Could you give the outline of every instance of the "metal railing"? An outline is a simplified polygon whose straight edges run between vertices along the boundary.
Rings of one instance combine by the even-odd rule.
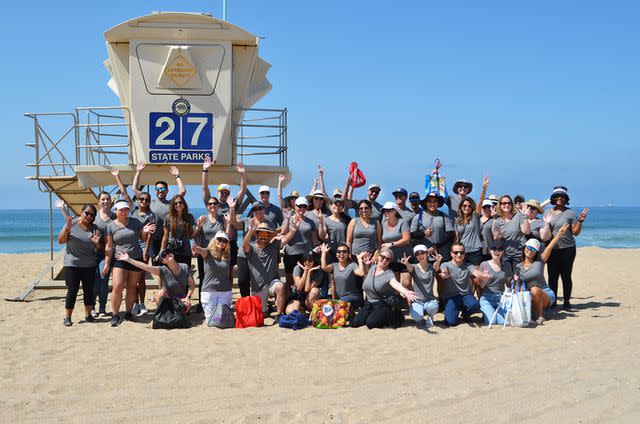
[[[235,137],[234,144],[234,154],[235,162],[241,161],[245,163],[252,162],[252,157],[261,157],[268,156],[277,157],[277,163],[265,163],[262,157],[259,164],[267,165],[287,166],[287,109],[255,109],[239,108],[234,111],[238,114],[234,130]]]

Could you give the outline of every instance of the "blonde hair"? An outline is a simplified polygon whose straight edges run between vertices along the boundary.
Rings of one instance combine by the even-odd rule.
[[[218,248],[215,242],[216,238],[214,237],[207,246],[209,250],[212,257],[218,260],[228,260],[230,255],[230,244],[228,241],[223,249]]]

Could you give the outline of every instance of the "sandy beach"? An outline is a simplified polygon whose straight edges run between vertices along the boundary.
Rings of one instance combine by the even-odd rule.
[[[107,317],[98,323],[82,323],[81,296],[74,312],[72,328],[62,327],[65,290],[36,290],[25,303],[0,301],[1,358],[0,363],[0,422],[43,423],[67,422],[108,423],[273,423],[294,422],[355,423],[388,422],[494,423],[498,422],[637,423],[640,419],[640,328],[637,302],[640,297],[640,278],[633,271],[640,258],[640,250],[605,250],[598,248],[580,248],[574,270],[574,312],[553,312],[544,326],[528,329],[490,329],[470,323],[447,329],[439,322],[431,332],[417,330],[410,321],[398,330],[339,329],[293,331],[272,326],[239,330],[217,330],[199,324],[186,330],[151,330],[150,318],[111,329]],[[47,254],[0,255],[0,297],[15,297],[37,275],[48,260]]]

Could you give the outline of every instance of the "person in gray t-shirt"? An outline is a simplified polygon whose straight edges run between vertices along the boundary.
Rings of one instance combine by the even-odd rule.
[[[482,262],[482,241],[480,220],[479,216],[482,208],[477,206],[473,199],[469,198],[465,198],[460,203],[457,217],[455,220],[456,241],[462,243],[465,247],[466,252],[465,261],[469,262],[477,266]]]
[[[412,278],[412,287],[417,296],[416,300],[410,304],[410,314],[418,327],[424,326],[429,327],[434,326],[434,316],[438,309],[438,302],[433,293],[435,273],[434,268],[436,264],[439,266],[442,260],[442,255],[436,255],[436,260],[434,265],[428,262],[428,248],[424,245],[416,245],[413,250],[414,255],[417,263],[412,265],[407,257],[403,258],[402,262],[406,267]]]
[[[93,223],[97,210],[93,205],[86,204],[83,208],[80,217],[76,223],[71,215],[65,214],[66,224],[62,229],[58,238],[59,244],[65,244],[64,269],[65,282],[67,287],[67,292],[65,302],[65,317],[62,323],[66,326],[72,326],[71,318],[80,286],[82,283],[85,314],[85,321],[94,322],[91,312],[95,300],[94,289],[94,283],[97,263],[96,256],[96,250],[101,246],[101,234],[97,226]],[[63,203],[61,209],[66,210]]]
[[[412,220],[410,229],[412,240],[414,245],[423,244],[429,247],[433,246],[442,257],[445,262],[450,258],[450,247],[455,235],[454,226],[450,218],[438,209],[444,204],[444,199],[435,193],[428,193],[423,200],[423,204],[424,212],[417,214]]]
[[[487,278],[484,274],[473,265],[464,261],[465,249],[461,243],[454,243],[451,250],[452,258],[451,262],[446,262],[439,266],[434,266],[434,269],[444,281],[442,285],[442,292],[438,294],[445,304],[445,324],[452,326],[457,325],[460,312],[467,319],[474,313],[480,312],[480,306],[473,294],[472,278]]]
[[[505,286],[509,283],[512,277],[512,270],[509,262],[502,262],[502,258],[504,251],[504,243],[500,241],[494,241],[489,246],[492,259],[481,263],[479,267],[485,276],[485,278],[479,280],[481,292],[479,301],[484,323],[488,324],[492,323],[503,324],[505,318],[504,311],[498,309]]]
[[[499,201],[499,215],[494,221],[492,228],[494,240],[502,240],[505,245],[505,252],[503,260],[511,262],[512,269],[521,259],[522,249],[526,240],[525,236],[530,233],[530,226],[529,222],[524,215],[517,211],[510,196],[505,194]]]
[[[361,252],[357,257],[358,263],[350,261],[350,250],[347,244],[341,243],[336,248],[336,253],[337,261],[330,263],[329,260],[330,246],[326,244],[321,245],[321,268],[323,271],[331,274],[333,279],[334,296],[342,301],[348,301],[354,310],[361,307],[363,303],[363,299],[358,286],[357,277],[364,277],[365,273],[365,266],[364,261],[369,258],[368,252]]]

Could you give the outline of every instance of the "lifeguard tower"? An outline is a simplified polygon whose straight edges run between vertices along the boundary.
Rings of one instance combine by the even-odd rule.
[[[97,203],[96,191],[115,184],[110,170],[117,168],[124,184],[131,184],[138,160],[147,162],[140,184],[147,185],[167,178],[168,165],[177,165],[185,184],[201,184],[201,162],[209,156],[215,161],[208,175],[211,183],[239,184],[235,163],[245,162],[248,184],[276,185],[280,173],[290,177],[287,161],[287,109],[251,109],[253,105],[272,89],[266,75],[271,65],[259,57],[259,38],[243,29],[205,13],[156,12],[126,21],[104,32],[108,56],[104,63],[111,77],[107,86],[119,97],[120,105],[103,107],[79,107],[70,112],[24,114],[34,121],[35,140],[27,145],[35,150],[35,162],[27,164],[36,172],[26,179],[37,181],[39,189],[50,196],[50,220],[53,194],[65,201],[77,215],[84,203]],[[55,128],[60,137],[52,137],[49,128]],[[51,229],[51,253],[53,265],[53,233]]]

